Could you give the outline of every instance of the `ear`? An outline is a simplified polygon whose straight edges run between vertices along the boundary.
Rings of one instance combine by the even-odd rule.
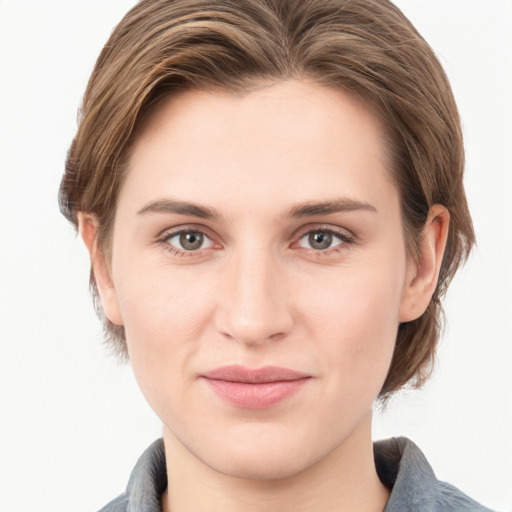
[[[436,204],[430,210],[421,237],[419,245],[419,253],[417,258],[410,257],[408,265],[406,280],[403,292],[400,313],[400,322],[407,322],[417,319],[425,312],[435,291],[448,236],[450,215],[448,211],[444,206]]]
[[[99,245],[97,237],[98,225],[97,219],[91,214],[80,212],[78,216],[79,232],[89,252],[91,261],[92,270],[98,291],[103,311],[109,320],[116,325],[123,325],[116,290],[110,274],[110,269],[104,254]]]

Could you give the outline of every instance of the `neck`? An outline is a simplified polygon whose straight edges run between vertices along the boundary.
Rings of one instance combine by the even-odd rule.
[[[390,494],[378,478],[375,467],[371,437],[371,411],[357,428],[343,443],[321,460],[297,473],[284,478],[267,480],[248,480],[221,473],[205,464],[186,449],[169,430],[164,428],[164,436],[169,486],[162,499],[163,512],[221,512],[280,512],[287,509],[296,512],[347,512],[351,511],[366,512],[382,512]]]

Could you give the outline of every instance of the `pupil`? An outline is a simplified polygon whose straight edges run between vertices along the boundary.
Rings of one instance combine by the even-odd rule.
[[[203,235],[200,233],[182,233],[180,236],[180,243],[183,248],[187,250],[196,250],[200,248],[203,242]]]
[[[309,235],[309,242],[311,247],[315,249],[319,249],[320,250],[329,248],[332,242],[332,235],[328,233],[317,232]]]

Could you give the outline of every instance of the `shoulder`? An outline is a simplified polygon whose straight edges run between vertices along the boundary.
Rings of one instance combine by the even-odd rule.
[[[159,439],[152,444],[142,455],[137,462],[131,474],[130,478],[126,491],[101,509],[99,512],[124,512],[128,510],[135,512],[141,511],[148,512],[161,512],[160,498],[167,486],[167,475],[163,440]]]
[[[421,450],[411,441],[405,438],[395,438],[374,443],[374,451],[376,467],[380,480],[392,491],[384,512],[492,512],[473,500],[452,485],[438,480]]]
[[[127,511],[127,509],[129,502],[129,497],[126,492],[121,495],[102,508],[99,512],[123,512]]]

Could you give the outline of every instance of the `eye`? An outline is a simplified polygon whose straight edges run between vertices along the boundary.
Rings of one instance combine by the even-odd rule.
[[[336,233],[330,230],[322,229],[310,231],[301,237],[298,243],[298,246],[303,248],[310,249],[317,251],[324,251],[335,248],[346,243],[350,243],[351,239],[347,235],[343,235],[340,233]]]
[[[185,231],[180,231],[169,235],[165,237],[164,242],[172,246],[172,248],[180,252],[190,252],[208,248],[213,246],[213,241],[200,231],[194,231],[189,230]]]

